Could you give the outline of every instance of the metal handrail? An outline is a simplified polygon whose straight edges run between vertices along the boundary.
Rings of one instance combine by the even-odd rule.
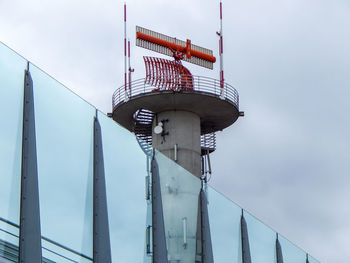
[[[88,260],[92,261],[93,259],[90,257],[82,253],[76,251],[68,247],[58,243],[46,237],[42,236],[41,235],[42,240],[44,240],[54,245],[71,253],[79,256]],[[0,221],[1,221],[11,226],[19,229],[20,227],[19,225],[8,220],[4,218],[0,217]],[[57,255],[73,262],[77,262],[73,260],[68,258],[67,257],[49,249],[43,246],[42,248]],[[7,231],[0,228],[0,231],[8,234],[17,238],[19,238],[19,236],[10,232]]]
[[[214,151],[216,150],[216,135],[214,131],[213,133],[209,133],[207,134],[201,135],[201,148],[204,149]]]
[[[130,84],[131,89],[125,89],[125,84],[121,86],[113,93],[112,102],[113,108],[122,103],[126,102],[130,99],[134,97],[142,94],[153,93],[156,88],[158,92],[159,91],[169,91],[169,89],[157,89],[157,82],[161,82],[170,81],[176,79],[181,79],[181,77],[192,77],[191,85],[192,83],[193,92],[198,93],[205,93],[217,96],[224,100],[227,100],[234,104],[239,109],[239,97],[238,93],[234,87],[227,83],[223,83],[222,87],[221,89],[220,80],[216,79],[202,76],[192,76],[194,75],[187,76],[183,75],[179,76],[172,76],[162,75],[158,79],[154,79],[155,84],[154,85],[147,83],[149,82],[147,78],[143,78],[132,81]],[[174,91],[177,92],[181,92],[181,89]],[[126,87],[129,87],[129,83],[127,83]]]

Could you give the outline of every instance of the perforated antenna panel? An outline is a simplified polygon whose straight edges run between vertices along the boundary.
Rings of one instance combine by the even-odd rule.
[[[153,38],[163,41],[180,46],[184,49],[186,48],[187,44],[186,42],[172,37],[167,36],[163,34],[155,32],[151,30],[146,29],[136,25],[136,46],[151,50],[165,55],[173,57],[173,51],[169,47],[152,42],[142,38],[143,34]],[[191,44],[189,49],[195,52],[193,53],[199,52],[209,57],[211,61],[197,57],[195,54],[192,54],[190,58],[184,56],[183,60],[187,62],[201,66],[209,69],[213,69],[213,64],[216,60],[213,55],[213,51],[208,49],[197,46],[198,45]]]

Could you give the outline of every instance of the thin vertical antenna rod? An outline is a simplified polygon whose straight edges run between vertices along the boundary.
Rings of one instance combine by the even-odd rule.
[[[129,98],[128,97],[127,90],[127,43],[126,39],[127,35],[126,30],[126,3],[124,3],[124,73],[125,91],[125,99]]]
[[[130,58],[130,40],[128,40],[128,84],[129,92],[129,96],[131,96],[131,74],[133,70],[131,67]]]
[[[222,21],[222,1],[220,0],[220,30],[218,34],[219,36],[219,47],[220,65],[220,80],[221,94],[223,93],[224,83],[224,78],[223,61],[223,38]]]

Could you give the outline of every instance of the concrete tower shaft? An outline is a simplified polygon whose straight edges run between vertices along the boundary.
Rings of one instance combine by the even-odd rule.
[[[201,153],[200,138],[201,134],[200,117],[196,114],[188,111],[178,110],[173,110],[171,111],[166,111],[158,113],[153,120],[152,131],[152,146],[174,161],[194,175],[200,178],[201,176]],[[154,128],[161,123],[163,132],[159,134],[154,133]]]

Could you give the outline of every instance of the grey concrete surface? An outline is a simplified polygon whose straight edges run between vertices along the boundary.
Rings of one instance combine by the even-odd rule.
[[[153,121],[152,136],[152,143],[154,147],[168,157],[175,161],[190,172],[198,177],[201,177],[201,159],[200,136],[201,127],[200,124],[200,119],[198,115],[194,113],[186,111],[178,111],[174,110],[172,111],[165,111],[157,114]],[[159,122],[163,123],[163,134],[154,134],[154,128]],[[177,148],[177,154],[174,153]]]
[[[182,110],[195,113],[200,117],[201,130],[201,134],[203,134],[222,130],[233,124],[237,119],[239,115],[239,110],[233,103],[228,100],[223,100],[213,94],[203,92],[189,91],[176,92],[170,91],[161,91],[142,94],[131,98],[126,102],[121,103],[115,106],[113,110],[113,119],[128,130],[133,131],[134,122],[133,115],[137,110],[142,108],[150,110],[156,113],[172,110]]]

